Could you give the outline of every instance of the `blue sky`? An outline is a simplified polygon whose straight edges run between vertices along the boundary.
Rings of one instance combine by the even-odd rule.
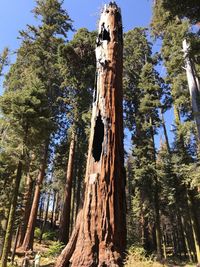
[[[25,29],[26,24],[35,24],[36,20],[31,12],[35,5],[35,0],[7,0],[5,1],[1,0],[0,19],[0,52],[5,46],[9,46],[11,50],[17,49],[20,44],[20,40],[17,40],[19,30]],[[68,12],[71,18],[74,22],[74,27],[77,29],[81,27],[85,27],[89,29],[89,30],[93,30],[97,28],[97,23],[100,11],[104,4],[108,2],[100,0],[74,0],[72,1],[65,1],[64,6]],[[138,1],[134,0],[118,0],[117,2],[122,10],[124,30],[125,31],[129,30],[137,26],[148,26],[150,21],[151,15],[151,10],[152,0],[142,0]]]
[[[20,45],[20,40],[16,38],[19,36],[19,30],[22,30],[26,28],[26,24],[33,24],[37,23],[31,11],[35,5],[35,0],[1,0],[0,19],[0,51],[2,51],[4,47],[8,46],[13,54]],[[82,27],[86,27],[90,30],[94,30],[97,29],[97,24],[101,8],[102,8],[104,4],[110,1],[94,0],[73,0],[69,1],[65,0],[64,3],[64,8],[68,11],[69,15],[74,22],[73,25],[76,30]],[[117,4],[121,7],[122,11],[124,31],[125,32],[136,27],[148,27],[150,22],[152,10],[152,0],[117,0]],[[166,116],[168,128],[170,128],[170,124],[172,123],[172,115],[170,110]],[[0,81],[0,95],[2,92],[2,78]],[[11,62],[13,62],[16,56],[11,55]],[[158,136],[156,142],[158,144],[161,136]],[[125,140],[125,143],[129,143],[130,140]],[[73,34],[69,34],[69,38],[71,38]],[[162,135],[162,130],[160,134]]]
[[[31,12],[35,5],[35,0],[1,0],[0,19],[0,51],[2,51],[5,46],[8,46],[13,53],[20,45],[20,40],[16,38],[19,36],[19,30],[25,29],[27,24],[35,24],[36,20]],[[86,27],[90,30],[95,30],[97,27],[97,23],[101,9],[105,3],[108,3],[108,1],[96,0],[74,0],[70,1],[64,0],[64,7],[68,12],[71,18],[74,22],[74,28],[77,29],[82,27]],[[137,26],[148,26],[150,22],[152,1],[150,0],[118,0],[117,3],[122,9],[124,31],[127,31]],[[2,78],[0,81],[0,95],[2,92]],[[11,55],[11,62],[13,62],[15,57]],[[71,38],[73,34],[69,34],[69,38]]]

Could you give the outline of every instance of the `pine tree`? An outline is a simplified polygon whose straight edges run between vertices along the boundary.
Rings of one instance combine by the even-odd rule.
[[[59,120],[59,112],[60,108],[57,101],[58,97],[61,93],[60,86],[62,78],[59,74],[58,61],[58,47],[66,41],[60,36],[66,37],[67,31],[71,29],[71,21],[66,11],[62,9],[62,3],[58,1],[48,0],[44,1],[37,1],[37,5],[34,11],[37,18],[39,18],[42,24],[37,27],[32,26],[28,26],[28,30],[20,32],[22,40],[22,45],[18,52],[17,62],[13,65],[7,77],[5,93],[1,100],[1,108],[3,112],[12,122],[12,127],[17,124],[21,135],[21,144],[25,145],[26,151],[37,141],[37,145],[45,143],[49,139],[51,134],[56,131]],[[17,176],[13,199],[8,222],[7,233],[4,244],[4,250],[2,258],[2,266],[6,266],[8,252],[11,240],[13,223],[17,201],[18,192],[21,178],[24,155],[24,147],[19,157]],[[39,140],[36,139],[39,135]]]
[[[60,53],[61,58],[60,63],[62,72],[65,78],[63,86],[66,91],[68,96],[65,99],[68,103],[69,110],[67,116],[71,127],[69,133],[71,139],[70,144],[66,176],[66,180],[64,196],[64,202],[61,216],[59,237],[59,241],[67,244],[69,232],[71,207],[71,197],[73,174],[75,155],[76,147],[76,143],[81,141],[79,133],[87,126],[84,121],[84,116],[90,109],[92,101],[92,89],[94,84],[95,62],[95,55],[94,51],[95,37],[96,37],[94,32],[90,33],[87,29],[80,29],[75,35],[71,42],[61,48]]]
[[[133,145],[133,164],[132,162],[133,169],[134,189],[136,196],[140,199],[134,198],[135,204],[137,200],[139,210],[141,212],[137,213],[141,222],[141,233],[142,243],[145,249],[150,252],[155,249],[154,234],[150,228],[150,225],[154,225],[156,232],[156,240],[157,256],[159,260],[162,256],[160,220],[159,193],[159,184],[156,169],[156,149],[154,141],[154,136],[160,124],[159,110],[162,106],[161,100],[165,91],[165,87],[163,82],[156,71],[154,65],[156,61],[152,56],[151,45],[147,40],[145,29],[137,28],[125,34],[125,69],[124,73],[125,95],[125,102],[127,126],[131,130]]]
[[[7,48],[5,48],[0,55],[0,76],[4,75],[3,74],[3,68],[8,65],[9,61],[8,63],[8,59],[9,49]]]

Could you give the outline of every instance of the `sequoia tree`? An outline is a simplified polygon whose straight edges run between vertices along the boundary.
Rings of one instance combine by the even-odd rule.
[[[85,181],[85,197],[82,212],[78,219],[77,226],[80,222],[80,228],[76,239],[73,234],[69,244],[72,240],[76,241],[75,250],[71,259],[72,267],[85,266],[123,266],[123,255],[126,243],[125,198],[125,181],[123,137],[122,80],[122,70],[123,64],[122,59],[123,45],[121,11],[115,3],[111,3],[105,6],[102,12],[99,24],[99,32],[97,40],[96,54],[97,64],[97,81],[93,106],[91,125],[91,132],[89,144],[88,158]],[[73,254],[68,245],[57,260],[56,266],[65,266],[69,259],[69,253]]]

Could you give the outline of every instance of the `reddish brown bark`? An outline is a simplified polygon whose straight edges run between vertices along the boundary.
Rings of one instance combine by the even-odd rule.
[[[69,241],[66,247],[65,247],[60,255],[57,260],[55,264],[55,267],[64,267],[68,266],[69,262],[70,259],[75,249],[76,244],[80,228],[81,219],[82,213],[82,212],[81,210],[77,216],[76,225],[72,233]]]
[[[47,162],[48,149],[48,145],[46,145],[43,158],[39,170],[38,176],[36,182],[34,196],[30,214],[26,232],[24,240],[22,245],[22,249],[25,251],[30,250],[28,249],[33,249],[34,232],[35,228],[36,221],[37,217],[38,208],[40,196],[40,192],[43,181],[45,175],[45,171]]]
[[[66,178],[66,182],[64,196],[64,201],[62,210],[61,215],[60,222],[59,237],[59,241],[65,244],[67,244],[69,237],[70,218],[71,206],[71,193],[72,189],[73,169],[74,164],[75,144],[75,135],[73,132],[71,139],[70,145],[68,162]]]
[[[24,211],[22,220],[21,225],[19,231],[19,235],[17,247],[20,247],[23,243],[24,238],[25,236],[26,230],[28,223],[29,218],[31,209],[32,195],[33,187],[34,183],[32,178],[31,177],[29,173],[28,172],[26,183],[26,187],[24,197]]]
[[[125,182],[124,159],[123,136],[122,83],[122,72],[123,66],[122,57],[123,51],[122,28],[122,23],[120,10],[116,4],[111,3],[107,6],[105,6],[100,19],[99,34],[97,41],[96,55],[97,59],[97,85],[95,97],[95,101],[93,105],[92,121],[85,181],[85,197],[81,219],[81,224],[75,250],[71,259],[72,267],[107,266],[122,266],[123,258],[126,242],[126,229]]]

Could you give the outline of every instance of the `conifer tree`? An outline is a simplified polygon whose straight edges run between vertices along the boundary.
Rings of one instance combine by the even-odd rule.
[[[132,132],[133,148],[133,176],[135,187],[135,191],[139,198],[140,214],[142,223],[142,234],[141,232],[143,246],[147,251],[151,251],[155,249],[153,233],[147,230],[147,225],[155,225],[156,233],[156,240],[157,256],[160,260],[162,256],[160,220],[159,195],[159,187],[158,178],[156,170],[156,150],[154,140],[154,136],[160,124],[160,120],[158,112],[162,105],[161,100],[165,90],[162,80],[154,68],[155,61],[152,56],[151,45],[147,40],[145,29],[136,28],[125,35],[125,69],[124,73],[125,95],[125,104],[127,120],[127,125]]]
[[[46,143],[46,140],[49,140],[51,135],[56,132],[59,121],[60,106],[57,100],[61,93],[60,87],[62,80],[59,74],[58,61],[58,47],[65,42],[67,32],[71,29],[71,21],[66,11],[62,7],[62,2],[54,0],[40,0],[36,1],[37,6],[34,10],[35,17],[40,20],[41,24],[36,27],[28,25],[28,30],[19,32],[22,39],[22,45],[18,52],[17,62],[13,65],[7,77],[5,93],[1,100],[1,108],[3,112],[10,120],[12,127],[17,124],[21,135],[21,142],[26,152],[36,141],[38,145]],[[13,223],[17,201],[18,190],[21,178],[23,162],[25,153],[23,148],[19,158],[17,177],[14,193],[13,206],[10,210],[10,217],[11,223],[8,223],[7,232],[4,244],[5,247],[2,258],[2,266],[6,266],[8,252],[11,240]]]
[[[69,134],[71,139],[70,144],[68,160],[64,198],[64,202],[61,216],[59,237],[59,241],[66,244],[68,240],[71,208],[71,195],[73,175],[74,161],[75,159],[76,143],[81,141],[80,138],[80,133],[87,126],[84,121],[84,117],[90,109],[92,101],[92,89],[94,84],[95,62],[95,52],[94,54],[96,34],[95,32],[90,32],[85,28],[78,30],[71,42],[60,48],[60,65],[64,78],[65,76],[63,86],[67,96],[65,100],[68,104],[68,111],[67,115],[70,125],[70,129]]]

